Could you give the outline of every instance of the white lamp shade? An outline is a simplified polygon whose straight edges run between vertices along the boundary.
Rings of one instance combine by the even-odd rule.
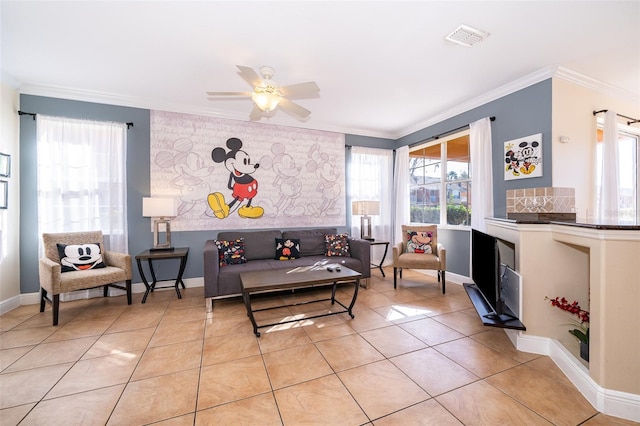
[[[175,198],[166,198],[144,197],[143,200],[143,217],[175,217],[177,214],[177,204]]]
[[[380,201],[352,201],[352,215],[380,215]]]

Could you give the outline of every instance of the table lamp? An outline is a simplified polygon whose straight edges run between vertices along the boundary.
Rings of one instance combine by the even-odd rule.
[[[177,216],[177,206],[175,198],[165,198],[143,197],[143,216],[155,218],[154,223],[154,246],[149,251],[173,250],[174,249],[171,245],[171,239],[170,222],[169,218]],[[164,241],[160,242],[161,225],[164,225]]]
[[[371,227],[371,215],[380,215],[380,201],[352,201],[352,214],[357,215],[361,215],[361,238],[366,240],[373,241]]]

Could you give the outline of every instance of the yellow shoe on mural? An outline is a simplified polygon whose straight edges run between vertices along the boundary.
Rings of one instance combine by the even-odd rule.
[[[243,206],[238,209],[238,215],[243,218],[256,219],[262,217],[264,213],[264,209],[261,207],[255,206]]]
[[[208,195],[208,203],[215,216],[220,219],[223,219],[229,216],[229,206],[225,202],[223,193],[216,192]]]

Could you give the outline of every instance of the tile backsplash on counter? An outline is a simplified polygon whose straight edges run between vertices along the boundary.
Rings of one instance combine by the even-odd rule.
[[[529,219],[536,220],[540,219],[559,220],[575,220],[576,215],[575,210],[575,188],[549,187],[542,187],[540,188],[532,188],[509,190],[506,191],[506,199],[507,217],[515,219]]]

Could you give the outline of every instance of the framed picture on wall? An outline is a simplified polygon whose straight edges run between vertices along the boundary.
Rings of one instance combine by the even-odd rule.
[[[11,164],[10,165],[11,156],[7,154],[1,153],[0,154],[0,177],[8,177],[10,176],[10,172]]]
[[[541,177],[543,172],[542,141],[542,133],[532,135],[504,142],[504,180],[513,180],[525,178]]]
[[[8,207],[8,183],[9,182],[0,180],[0,209],[7,209]]]

